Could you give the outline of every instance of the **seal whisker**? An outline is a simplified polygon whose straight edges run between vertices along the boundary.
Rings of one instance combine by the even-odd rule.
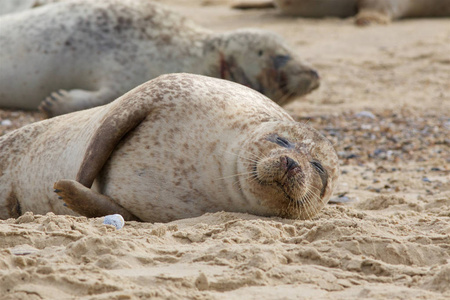
[[[314,189],[316,192],[316,193],[320,194],[321,192],[322,191],[318,188],[310,184],[307,184],[305,185],[308,190],[310,189]]]
[[[232,175],[221,177],[220,177],[216,179],[213,180],[215,180],[228,179],[239,176],[246,175],[251,175],[255,172],[252,171],[250,172],[245,172]]]
[[[247,160],[251,162],[257,163],[258,161],[254,159],[242,156],[236,153],[231,152],[226,150],[221,150],[224,152],[235,155],[237,157],[241,158],[245,160]]]
[[[258,180],[257,175],[255,172],[250,172],[249,176],[243,179],[248,180],[249,183],[256,182]],[[233,184],[233,186],[239,183],[239,179],[237,179]],[[239,186],[238,190],[242,190],[242,188],[243,187]]]
[[[256,163],[257,163],[262,159],[266,158],[268,156],[264,155],[258,155],[255,153],[250,152],[246,150],[241,149],[242,152],[249,154],[254,157],[254,160],[251,160]],[[233,154],[239,157],[250,160],[250,158],[243,157],[239,155],[239,154],[224,150],[225,151],[231,154]]]
[[[310,209],[313,208],[311,201],[306,193],[301,199],[301,203],[303,204],[304,211],[306,212],[308,219],[312,219],[312,215],[311,214]],[[315,214],[315,211],[314,212]]]
[[[315,204],[314,206],[313,198],[310,197],[313,196],[314,196],[309,189],[308,186],[305,186],[306,191],[305,192],[300,198],[301,199],[296,202],[299,204],[299,207],[301,202],[303,205],[304,211],[306,212],[308,219],[312,219],[312,215],[310,213],[311,208],[315,214],[317,214],[317,208]]]
[[[253,183],[258,181],[258,178],[256,173],[254,173],[254,174],[247,177],[250,183]]]
[[[306,193],[306,195],[309,200],[308,200],[310,204],[312,209],[314,210],[314,214],[316,215],[319,213],[320,209],[320,207],[315,203],[318,203],[322,201],[318,201],[320,197],[318,197],[316,193],[312,193],[312,191],[308,189]]]
[[[257,153],[252,153],[246,150],[241,150],[244,152],[249,154],[253,156],[257,159],[259,160],[265,158],[264,154],[263,156],[262,156],[255,154]]]

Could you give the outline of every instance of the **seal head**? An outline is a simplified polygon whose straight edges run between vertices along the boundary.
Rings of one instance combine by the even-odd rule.
[[[208,47],[212,47],[218,50],[220,62],[219,66],[220,78],[240,83],[262,93],[280,105],[284,105],[292,101],[296,97],[304,95],[319,87],[320,81],[318,73],[312,68],[303,62],[290,50],[281,37],[274,33],[256,29],[243,29],[215,36]]]
[[[260,214],[275,215],[288,218],[311,219],[316,215],[328,201],[336,183],[339,172],[338,157],[330,142],[314,129],[304,124],[289,122],[267,122],[255,134],[254,139],[250,140],[242,147],[238,169],[240,174],[250,174],[240,176],[240,187],[247,198],[252,200],[266,212],[261,211]]]

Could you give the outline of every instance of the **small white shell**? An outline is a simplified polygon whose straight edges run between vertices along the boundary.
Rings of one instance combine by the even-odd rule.
[[[1,125],[6,126],[11,126],[12,124],[12,122],[8,119],[4,119],[6,120],[2,120],[0,123]]]
[[[104,217],[104,219],[103,224],[115,226],[118,230],[124,227],[125,222],[123,218],[120,214],[115,214],[113,215],[108,215]]]

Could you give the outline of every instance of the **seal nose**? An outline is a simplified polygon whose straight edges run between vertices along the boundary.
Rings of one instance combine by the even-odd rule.
[[[309,70],[309,72],[311,76],[312,77],[316,80],[320,79],[320,77],[317,71],[313,70]]]
[[[286,170],[286,172],[288,172],[294,169],[299,166],[297,162],[291,158],[287,156],[284,156],[280,158],[282,165]]]
[[[310,80],[309,91],[311,91],[319,87],[320,85],[320,76],[317,71],[313,70],[315,69],[311,69],[307,71],[307,74],[310,76]]]

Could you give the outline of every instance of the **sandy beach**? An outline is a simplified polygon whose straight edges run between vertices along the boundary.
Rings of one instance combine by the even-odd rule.
[[[401,20],[385,26],[355,27],[352,19],[311,19],[283,17],[274,9],[240,11],[230,9],[227,1],[169,0],[162,3],[217,32],[244,27],[255,27],[273,31],[283,36],[295,52],[317,69],[321,77],[321,88],[284,107],[297,121],[309,123],[332,141],[339,155],[342,174],[332,200],[317,218],[305,221],[262,217],[237,213],[219,212],[163,224],[127,222],[121,230],[102,224],[102,218],[26,214],[18,218],[0,221],[0,299],[322,299],[450,299],[450,19],[417,19]],[[39,112],[0,110],[0,135],[42,118]]]

